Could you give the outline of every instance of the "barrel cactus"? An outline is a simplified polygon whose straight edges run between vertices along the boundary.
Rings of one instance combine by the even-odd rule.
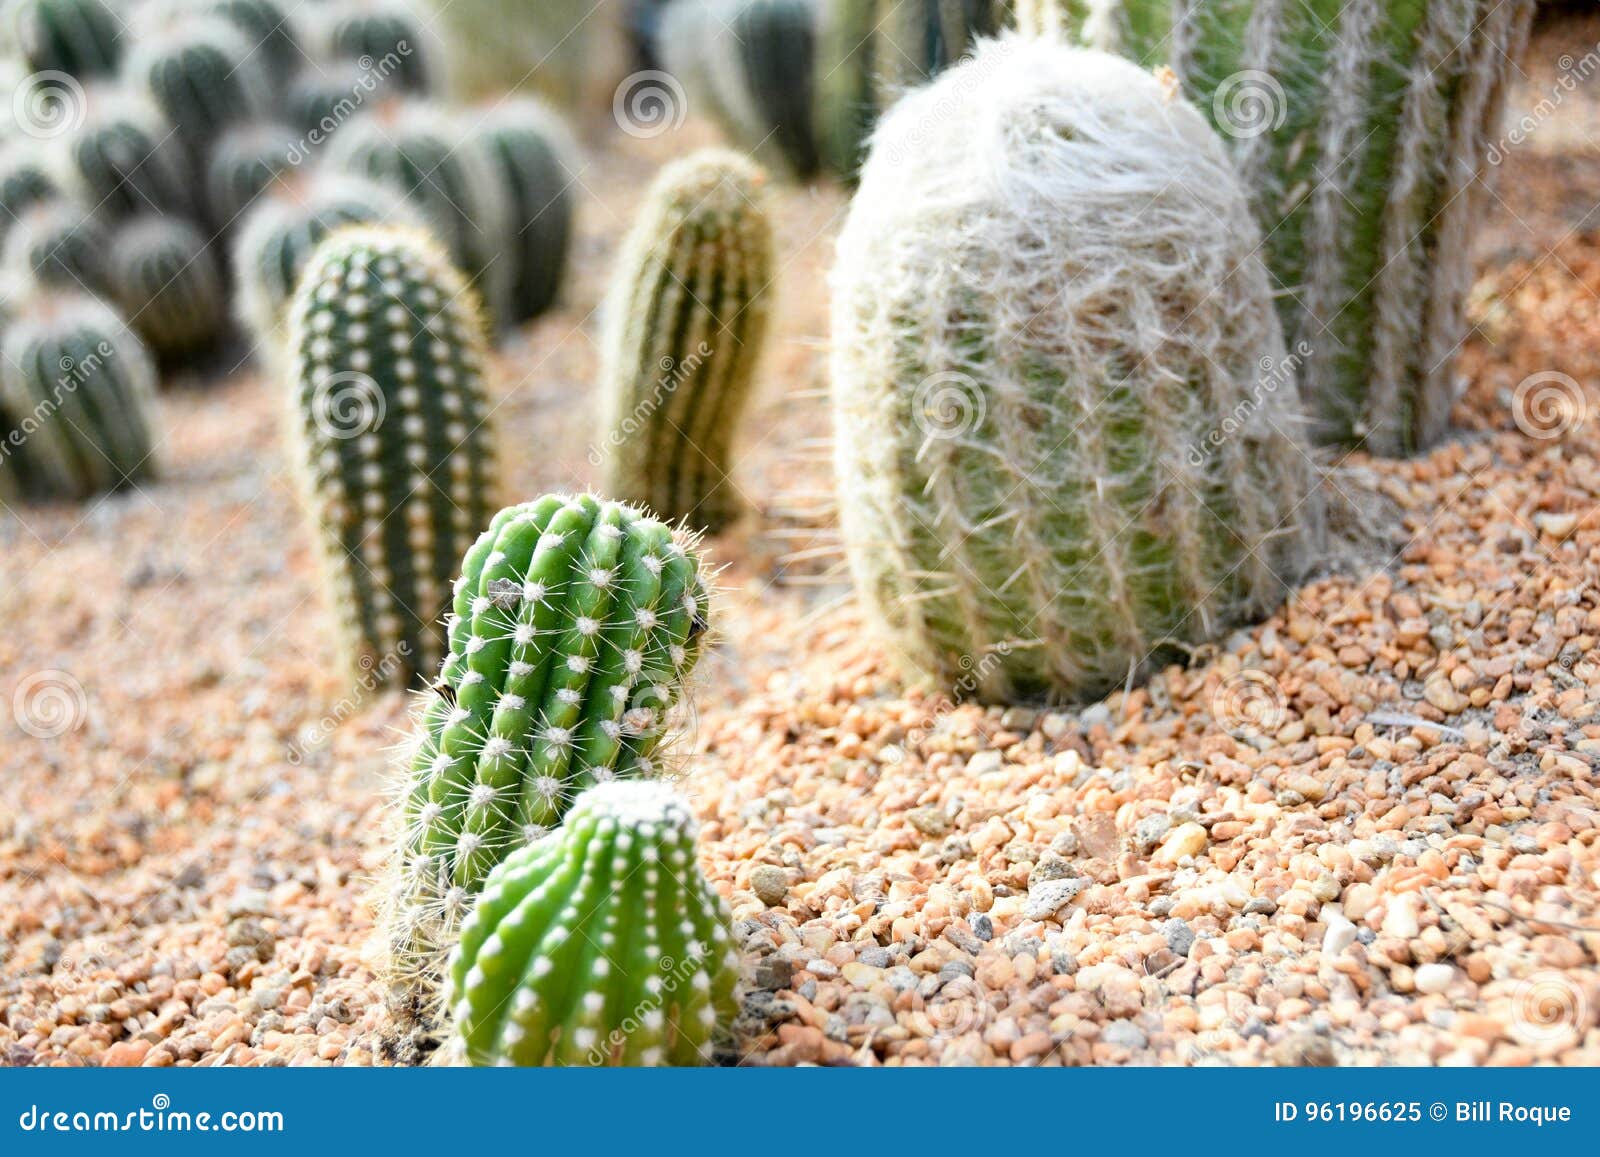
[[[952,692],[989,701],[1089,698],[1121,683],[1169,644],[1195,644],[1274,604],[1315,553],[1320,519],[1311,464],[1294,435],[1299,407],[1246,199],[1221,145],[1201,116],[1153,76],[1113,56],[1011,37],[983,44],[976,58],[902,101],[880,125],[839,243],[833,286],[836,487],[852,569],[865,604],[910,665]]]
[[[296,73],[285,88],[284,113],[286,120],[304,134],[308,144],[321,147],[346,122],[379,105],[397,90],[385,78],[354,61],[330,60],[311,63]]]
[[[707,149],[662,170],[624,247],[606,307],[602,377],[604,428],[598,450],[603,454],[609,492],[646,505],[658,513],[716,531],[737,516],[740,505],[729,475],[738,421],[752,393],[755,369],[765,340],[774,272],[774,242],[761,171],[738,153]]]
[[[572,234],[575,205],[573,167],[576,147],[561,120],[539,101],[529,98],[505,100],[480,116],[469,113],[466,146],[487,156],[500,177],[507,214],[501,260],[511,265],[503,322],[510,324],[538,316],[553,305],[564,276]]]
[[[0,149],[0,238],[4,238],[10,227],[31,207],[61,198],[62,188],[52,173],[47,158],[37,142],[20,138],[5,143]]]
[[[134,85],[144,90],[174,130],[194,166],[204,166],[217,139],[228,127],[262,117],[272,107],[273,87],[264,58],[236,27],[216,17],[185,18],[163,25],[133,45],[125,70]],[[203,178],[204,168],[195,169],[195,178]]]
[[[709,1061],[718,1032],[731,1026],[739,971],[726,907],[696,864],[695,824],[686,801],[665,783],[614,781],[593,787],[578,798],[558,833],[512,854],[488,878],[482,897],[466,921],[450,965],[450,990],[455,1034],[469,1062],[482,1065],[692,1065]]]
[[[323,35],[326,51],[332,58],[352,61],[362,69],[382,77],[392,91],[422,96],[439,88],[437,48],[422,14],[405,0],[348,0],[329,6]]]
[[[123,55],[123,21],[104,0],[16,0],[5,13],[28,67],[37,72],[61,72],[81,80],[115,74]]]
[[[878,108],[885,108],[907,90],[921,84],[973,52],[979,37],[995,33],[1003,24],[1008,13],[1005,0],[878,0],[872,53]]]
[[[1445,433],[1454,392],[1454,354],[1465,333],[1464,306],[1472,275],[1471,244],[1489,197],[1491,158],[1504,100],[1531,22],[1536,0],[1361,0],[1324,4],[1215,0],[1102,0],[1086,35],[1149,65],[1169,64],[1194,101],[1229,139],[1265,239],[1264,255],[1280,290],[1278,300],[1288,339],[1311,347],[1300,381],[1322,440],[1361,444],[1381,454],[1425,448]]]
[[[878,115],[873,66],[874,43],[872,34],[877,20],[875,0],[820,0],[812,84],[814,104],[813,119],[821,163],[833,174],[853,181],[865,154],[866,142]]]
[[[100,294],[106,291],[105,259],[109,241],[105,228],[79,204],[64,199],[33,205],[14,223],[6,236],[2,262],[7,268],[32,279],[34,284],[59,290]]]
[[[223,19],[238,29],[263,58],[268,76],[277,84],[294,73],[305,58],[294,16],[295,5],[285,0],[202,0],[202,9]]]
[[[290,126],[272,121],[256,121],[230,129],[219,139],[208,162],[206,189],[209,218],[221,228],[232,228],[251,204],[294,168],[298,134]]]
[[[134,484],[155,474],[152,400],[155,372],[143,347],[109,307],[83,294],[47,293],[32,293],[7,322],[0,353],[0,473],[9,475],[14,490],[26,498],[79,500]]]
[[[426,234],[390,226],[353,225],[337,230],[314,251],[290,306],[288,355],[296,402],[291,421],[301,447],[305,497],[316,522],[343,632],[347,665],[402,682],[436,669],[445,651],[440,619],[449,605],[451,580],[462,554],[488,520],[494,470],[484,381],[486,350],[475,300],[455,268]]]
[[[203,233],[192,224],[176,217],[147,216],[133,220],[114,230],[105,268],[110,295],[136,331],[162,359],[180,360],[206,352],[221,335],[227,319],[224,275]]]
[[[191,187],[192,171],[187,153],[152,103],[121,88],[96,88],[89,90],[84,121],[66,137],[62,152],[67,184],[77,196],[108,221],[115,222],[143,214],[193,215],[196,205]]]
[[[694,543],[633,507],[592,497],[550,496],[502,511],[465,556],[450,622],[448,657],[420,720],[421,735],[406,793],[387,922],[391,955],[390,1006],[397,1022],[396,1056],[412,1056],[436,1030],[444,956],[455,942],[461,918],[496,863],[558,822],[579,791],[607,779],[645,775],[657,769],[673,708],[698,657],[706,624],[706,585]]]

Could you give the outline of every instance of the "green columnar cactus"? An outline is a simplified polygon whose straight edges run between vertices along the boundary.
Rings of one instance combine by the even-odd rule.
[[[223,228],[233,228],[252,203],[295,167],[294,159],[298,135],[290,126],[270,121],[262,121],[242,125],[227,131],[218,141],[208,164],[206,192],[209,218]]]
[[[58,71],[82,80],[92,77],[115,75],[122,58],[122,21],[103,0],[19,0],[5,14],[13,25],[23,57],[34,72]]]
[[[450,988],[455,1032],[469,1062],[480,1065],[694,1065],[709,1061],[718,1032],[730,1028],[739,973],[727,908],[696,864],[694,821],[686,801],[665,783],[616,781],[596,786],[579,797],[558,833],[514,853],[491,874],[450,961]]]
[[[85,120],[67,136],[63,153],[66,181],[78,197],[111,223],[144,214],[194,215],[195,204],[187,155],[158,111],[147,101],[120,88],[90,90]]]
[[[155,373],[142,346],[110,308],[82,294],[32,294],[7,324],[0,354],[0,472],[10,476],[15,492],[34,499],[62,498],[78,500],[138,482],[154,474],[152,403]]]
[[[1245,195],[1218,140],[1200,115],[1148,73],[1116,57],[1013,36],[981,45],[975,58],[901,101],[880,124],[839,245],[833,287],[836,489],[852,569],[865,604],[910,665],[954,693],[993,702],[1096,697],[1151,662],[1166,644],[1196,644],[1273,605],[1319,550],[1320,513],[1311,463],[1294,436],[1299,407]]]
[[[1188,94],[1230,141],[1265,238],[1265,257],[1280,290],[1278,299],[1288,338],[1311,346],[1300,384],[1322,440],[1363,444],[1378,453],[1400,453],[1429,446],[1446,432],[1453,395],[1454,353],[1466,329],[1462,310],[1471,279],[1471,239],[1484,211],[1502,105],[1535,9],[1534,0],[1321,0],[1314,4],[1246,3],[1241,0],[1108,0],[1087,30],[1097,42],[1148,64],[1171,64]]]
[[[18,139],[6,143],[0,150],[0,239],[4,238],[13,224],[31,207],[61,198],[62,191],[35,142]]]
[[[264,116],[271,106],[273,90],[265,59],[237,28],[220,18],[183,19],[161,26],[132,47],[125,71],[132,83],[146,92],[173,129],[195,168],[195,176],[200,179],[214,144],[228,127]]]
[[[454,262],[467,274],[496,322],[505,315],[513,263],[500,259],[505,240],[500,234],[508,215],[503,187],[493,164],[482,150],[462,145],[462,124],[443,110],[421,102],[395,102],[345,125],[329,145],[326,161],[332,169],[385,184],[406,198],[440,238]]]
[[[873,56],[878,108],[883,111],[906,90],[922,84],[972,51],[979,37],[997,32],[1006,18],[1006,5],[1000,0],[877,0],[877,18]]]
[[[821,0],[813,73],[814,119],[821,161],[829,172],[853,182],[865,153],[867,140],[877,115],[873,67],[874,29],[877,23],[876,0]]]
[[[317,523],[352,671],[361,666],[404,682],[436,669],[445,649],[439,620],[449,605],[451,580],[463,552],[490,517],[494,470],[484,376],[487,354],[475,300],[454,268],[426,234],[395,227],[352,225],[338,230],[317,247],[295,293],[289,317],[289,358],[297,403],[293,416],[305,462],[306,498]]]
[[[428,95],[438,88],[436,49],[421,15],[402,0],[350,0],[333,9],[326,37],[329,55],[354,62],[362,69],[383,77],[390,91],[420,96]]]
[[[1025,35],[1069,39],[1077,34],[1093,0],[1014,0],[1012,6],[1014,14],[1014,26]]]
[[[32,279],[33,284],[58,290],[99,295],[106,291],[105,261],[109,238],[105,228],[79,204],[62,200],[42,203],[29,208],[9,231],[4,244],[3,263],[8,269]]]
[[[316,247],[338,227],[355,224],[385,224],[422,229],[421,221],[395,192],[364,179],[325,173],[281,184],[248,211],[234,242],[232,257],[238,315],[257,343],[269,355],[279,349],[289,302],[300,278]]]
[[[114,230],[107,258],[106,278],[111,295],[134,329],[161,359],[181,360],[207,351],[220,335],[227,319],[223,274],[203,234],[192,224],[174,217],[140,217]]]
[[[507,303],[502,321],[508,325],[538,316],[554,304],[566,267],[574,214],[573,175],[574,144],[561,120],[536,99],[508,100],[483,114],[467,113],[466,145],[490,158],[500,177],[507,212],[501,261],[511,263]]]
[[[695,544],[634,508],[588,496],[551,496],[502,511],[465,556],[449,627],[449,655],[420,722],[421,736],[406,796],[387,921],[391,952],[390,1005],[400,1032],[396,1055],[412,1057],[436,1029],[444,956],[455,943],[460,920],[491,869],[514,849],[537,838],[560,819],[578,792],[605,779],[646,775],[656,770],[671,714],[703,645],[707,592]]]
[[[752,393],[754,373],[766,335],[774,265],[774,241],[760,170],[737,153],[708,149],[668,166],[659,176],[624,247],[608,301],[603,346],[602,388],[605,428],[596,450],[603,456],[610,493],[644,504],[660,514],[716,531],[737,516],[740,505],[728,475],[739,418]]]

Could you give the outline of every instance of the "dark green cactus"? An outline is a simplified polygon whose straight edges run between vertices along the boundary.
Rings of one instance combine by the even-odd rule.
[[[274,0],[204,0],[203,10],[216,14],[235,26],[257,50],[266,63],[266,71],[276,84],[293,75],[305,59],[298,31],[293,19],[291,5]]]
[[[878,0],[873,55],[878,108],[881,113],[907,90],[919,86],[971,53],[980,37],[999,31],[1008,15],[1004,0]]]
[[[467,553],[456,585],[448,657],[419,723],[421,732],[405,803],[387,924],[392,960],[390,1004],[402,1036],[413,1048],[434,1029],[443,964],[465,911],[490,870],[516,848],[542,835],[561,818],[578,792],[608,778],[647,775],[659,768],[660,748],[669,733],[670,714],[700,653],[708,594],[694,543],[632,507],[595,498],[552,496],[502,511]]]
[[[760,170],[739,154],[708,149],[669,166],[660,173],[622,251],[606,307],[602,376],[604,430],[596,451],[603,459],[609,492],[644,505],[664,516],[714,530],[724,527],[741,509],[728,475],[739,419],[752,394],[755,368],[766,336],[774,270],[774,239]]]
[[[290,126],[270,121],[259,121],[229,129],[218,141],[209,160],[206,187],[209,219],[225,230],[233,228],[251,204],[294,168],[298,134]]]
[[[330,60],[309,64],[298,72],[288,86],[285,98],[285,118],[306,136],[308,143],[314,146],[325,144],[344,124],[376,106],[394,92],[393,86],[371,69],[363,69],[356,61]]]
[[[60,200],[41,203],[31,207],[11,226],[4,243],[3,262],[8,269],[31,278],[34,285],[65,291],[98,295],[106,291],[105,263],[110,238],[98,220],[75,202]]]
[[[195,167],[195,178],[201,178],[213,147],[226,128],[262,117],[271,108],[273,89],[265,59],[236,27],[218,18],[197,18],[164,24],[132,47],[125,71],[131,82],[147,94],[176,133]]]
[[[0,148],[0,239],[4,238],[12,225],[31,207],[62,198],[62,190],[51,172],[38,142],[17,138]]]
[[[356,62],[360,68],[383,76],[391,91],[418,96],[432,94],[438,86],[436,48],[425,20],[409,5],[398,0],[349,0],[333,9],[326,35],[328,50],[332,57]]]
[[[502,322],[510,324],[538,316],[553,305],[565,273],[572,234],[575,205],[573,169],[575,145],[561,120],[538,100],[512,98],[481,114],[466,113],[467,147],[479,150],[491,160],[501,178],[507,215],[501,260],[513,265]]]
[[[74,192],[100,215],[113,222],[144,214],[194,215],[196,208],[188,156],[157,109],[146,99],[119,88],[90,90],[86,115],[82,123],[67,137],[64,157],[67,179]]]
[[[484,382],[486,351],[475,300],[455,268],[425,234],[395,227],[352,225],[335,231],[313,254],[290,306],[289,360],[296,401],[293,423],[301,445],[307,500],[317,524],[352,672],[363,666],[401,683],[436,670],[445,648],[440,620],[449,605],[451,581],[464,551],[488,520],[495,477]]]
[[[122,20],[104,0],[18,0],[5,15],[12,23],[23,57],[34,72],[61,72],[81,80],[115,74],[122,59]]]
[[[129,485],[154,475],[152,401],[155,373],[142,346],[112,310],[95,299],[76,294],[33,293],[7,323],[0,353],[0,475],[8,475],[13,492],[32,499],[61,498],[79,500]]]
[[[110,293],[132,327],[161,359],[181,360],[207,351],[220,335],[227,319],[223,273],[203,234],[194,225],[174,217],[151,217],[135,218],[114,231],[107,259],[106,278]]]
[[[728,1031],[735,1013],[739,970],[726,905],[706,879],[696,860],[696,826],[687,802],[665,783],[648,781],[612,781],[581,794],[558,833],[514,853],[488,877],[482,897],[466,921],[449,967],[455,1037],[469,1062],[478,1065],[693,1065],[708,1062],[719,1034]]]
[[[852,182],[865,155],[867,139],[878,114],[874,82],[874,30],[877,20],[875,0],[821,0],[813,75],[814,121],[821,163],[833,174]]]

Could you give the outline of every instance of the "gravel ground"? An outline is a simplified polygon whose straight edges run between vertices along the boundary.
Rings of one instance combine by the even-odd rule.
[[[1397,512],[1392,554],[1304,585],[1279,615],[1135,689],[1078,712],[959,708],[902,687],[850,604],[828,528],[823,280],[841,199],[834,191],[788,192],[783,201],[782,322],[737,478],[756,513],[711,546],[724,571],[719,650],[706,662],[684,782],[704,820],[703,863],[732,905],[747,958],[738,1050],[746,1063],[1600,1064],[1600,835],[1595,768],[1600,746],[1600,147],[1593,107],[1572,96],[1509,155],[1464,361],[1463,437],[1413,462],[1345,461],[1337,480],[1349,493],[1380,493]],[[0,685],[14,709],[0,715],[0,1061],[44,1065],[370,1064],[382,1018],[368,896],[386,852],[384,796],[408,717],[404,696],[343,686],[331,666],[331,624],[279,444],[277,392],[244,365],[166,393],[163,482],[89,508],[33,508],[0,521]],[[608,257],[654,164],[683,150],[682,137],[595,153],[572,303],[504,356],[497,421],[512,495],[587,484],[596,317]],[[1519,103],[1532,109],[1560,73],[1547,63],[1600,42],[1600,19],[1578,19],[1539,39]]]

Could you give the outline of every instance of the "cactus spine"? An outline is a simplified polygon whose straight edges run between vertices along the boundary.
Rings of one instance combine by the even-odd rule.
[[[137,482],[154,474],[152,404],[155,373],[142,346],[110,308],[84,295],[36,294],[8,324],[0,352],[0,474],[9,474],[15,490],[27,497],[82,499]]]
[[[1198,107],[1209,112],[1231,144],[1266,240],[1265,258],[1280,288],[1280,311],[1291,342],[1312,346],[1300,384],[1323,440],[1360,443],[1379,453],[1402,453],[1435,443],[1448,427],[1455,350],[1464,333],[1464,302],[1471,278],[1470,239],[1483,215],[1493,168],[1489,160],[1510,77],[1530,27],[1535,0],[1356,0],[1310,4],[1230,0],[1100,0],[1091,31],[1104,43],[1148,64],[1169,63]]]
[[[5,240],[3,263],[8,269],[32,279],[34,285],[60,290],[101,294],[106,290],[105,259],[109,236],[103,227],[77,204],[65,201],[54,201],[32,206],[12,227]]]
[[[295,294],[289,318],[289,353],[296,406],[291,423],[298,431],[305,467],[306,497],[320,532],[352,671],[361,666],[402,681],[435,670],[445,650],[439,620],[449,604],[450,582],[462,553],[488,518],[494,472],[483,376],[486,360],[481,318],[458,272],[425,234],[387,226],[347,226],[317,247]]]
[[[160,358],[183,359],[206,351],[219,336],[226,322],[226,298],[222,272],[203,234],[194,225],[173,217],[146,217],[133,220],[114,231],[108,254],[106,276],[111,295],[132,326]]]
[[[867,606],[910,664],[953,692],[990,701],[1090,698],[1125,680],[1169,642],[1195,643],[1272,604],[1315,554],[1320,523],[1310,461],[1296,441],[1297,400],[1244,195],[1210,126],[1148,73],[1115,58],[1043,41],[1006,38],[901,102],[880,125],[840,242],[833,286],[836,487],[852,569]]]
[[[420,722],[421,737],[406,794],[388,922],[392,977],[390,1004],[402,1032],[401,1056],[424,1041],[435,1027],[444,957],[455,941],[460,919],[491,869],[517,847],[537,838],[560,819],[578,791],[608,778],[644,775],[655,770],[673,707],[700,653],[707,593],[694,545],[632,507],[587,496],[550,496],[502,511],[464,557],[450,622],[448,658]]]
[[[623,249],[607,306],[602,375],[605,428],[603,436],[609,491],[667,516],[715,531],[737,516],[740,504],[729,478],[732,446],[740,416],[751,396],[755,370],[767,330],[775,247],[761,171],[737,153],[709,149],[669,166],[661,172]]]
[[[470,1063],[509,1065],[692,1065],[709,1061],[718,1031],[731,1025],[739,970],[726,907],[695,862],[695,825],[686,802],[665,783],[618,781],[599,785],[580,796],[559,832],[515,853],[492,873],[451,958],[450,981],[456,1033]]]
[[[62,72],[81,80],[92,77],[114,75],[122,59],[121,20],[103,0],[20,0],[6,16],[14,22],[22,54],[33,72]]]

